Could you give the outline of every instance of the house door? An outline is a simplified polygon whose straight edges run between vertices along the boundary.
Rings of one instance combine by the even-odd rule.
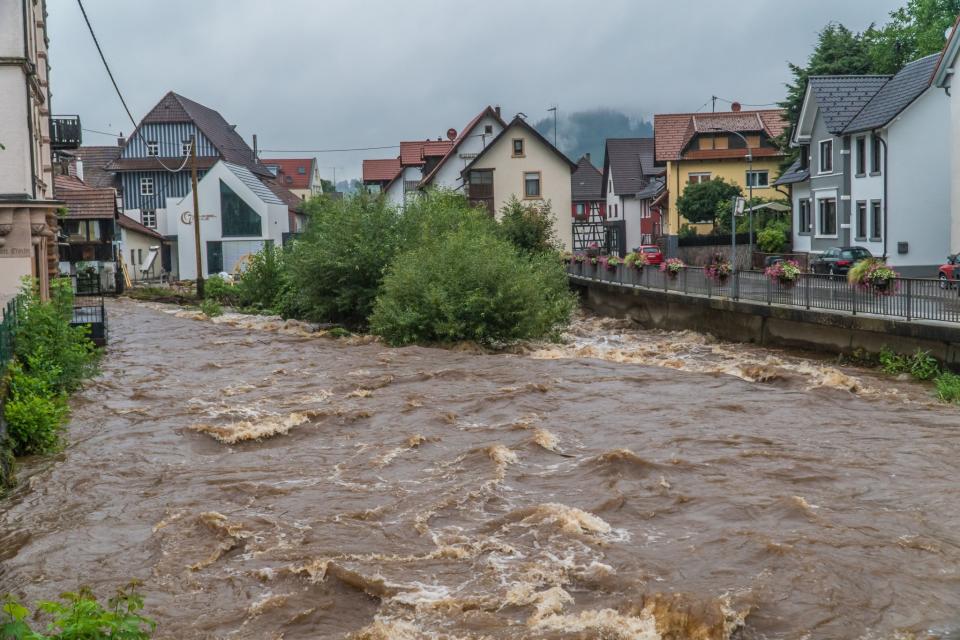
[[[491,216],[495,216],[494,203],[493,170],[475,170],[470,172],[468,188],[468,198],[473,205],[484,207]]]

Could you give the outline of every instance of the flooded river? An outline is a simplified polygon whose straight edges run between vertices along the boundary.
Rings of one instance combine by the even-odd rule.
[[[33,601],[85,583],[102,595],[131,578],[143,580],[147,611],[160,622],[158,638],[354,639],[493,638],[717,639],[722,638],[955,638],[960,625],[960,413],[932,403],[927,389],[793,355],[716,342],[695,334],[634,331],[617,322],[580,318],[563,345],[528,345],[512,354],[487,355],[471,349],[388,348],[374,342],[307,337],[296,327],[251,327],[233,317],[217,324],[121,300],[111,305],[111,345],[100,376],[75,398],[69,446],[60,456],[21,464],[21,487],[0,504],[0,589]]]

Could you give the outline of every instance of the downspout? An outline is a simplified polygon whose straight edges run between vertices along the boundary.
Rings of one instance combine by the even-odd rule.
[[[34,63],[30,60],[29,51],[28,10],[29,12],[28,0],[23,0],[23,28],[24,58],[25,62],[23,67],[25,75],[26,110],[28,130],[28,137],[30,153],[31,171],[31,195],[35,201],[37,197],[36,190],[37,179],[36,170],[36,162],[33,119],[32,121],[30,70]]]
[[[883,227],[883,257],[885,262],[887,258],[888,228],[888,151],[887,142],[879,135],[878,130],[873,130],[874,139],[881,142],[883,151],[883,173],[882,177],[883,183],[883,214],[884,218]]]

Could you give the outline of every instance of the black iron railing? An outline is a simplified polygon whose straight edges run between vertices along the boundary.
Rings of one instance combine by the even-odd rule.
[[[105,308],[103,292],[99,274],[84,274],[77,276],[74,286],[75,292],[71,326],[89,326],[89,338],[98,346],[106,346],[108,335],[107,315]]]
[[[761,271],[740,271],[722,280],[710,278],[702,267],[684,267],[674,277],[650,265],[640,270],[619,266],[611,270],[602,265],[571,262],[567,267],[568,273],[573,280],[600,282],[630,288],[649,289],[695,296],[716,297],[797,308],[836,311],[854,315],[865,314],[907,320],[923,320],[960,323],[960,285],[932,279],[895,278],[883,289],[850,285],[844,277],[803,273],[792,283],[782,283],[771,280]]]
[[[52,148],[56,150],[79,148],[82,144],[82,131],[80,117],[72,115],[70,116],[51,116],[50,121],[50,136]]]

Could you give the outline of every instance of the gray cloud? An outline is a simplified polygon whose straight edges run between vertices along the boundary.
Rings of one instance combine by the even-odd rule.
[[[903,3],[898,0],[809,0],[798,4],[770,0],[580,1],[568,0],[494,0],[474,5],[438,0],[328,2],[316,0],[85,0],[85,5],[134,116],[139,118],[171,89],[219,110],[248,140],[254,132],[265,149],[310,149],[376,146],[441,135],[450,127],[459,128],[486,104],[501,104],[508,116],[522,110],[534,121],[546,116],[547,107],[559,103],[562,114],[598,107],[616,108],[639,118],[658,112],[698,110],[713,94],[747,103],[769,103],[780,99],[789,76],[786,61],[805,61],[818,30],[829,21],[843,22],[856,31],[886,19],[888,12]],[[48,0],[54,112],[81,114],[86,128],[128,133],[132,128],[111,88],[74,0]],[[358,175],[361,158],[392,156],[392,151],[318,155],[321,167],[339,167],[337,176]],[[110,144],[110,138],[87,133],[87,144]]]

